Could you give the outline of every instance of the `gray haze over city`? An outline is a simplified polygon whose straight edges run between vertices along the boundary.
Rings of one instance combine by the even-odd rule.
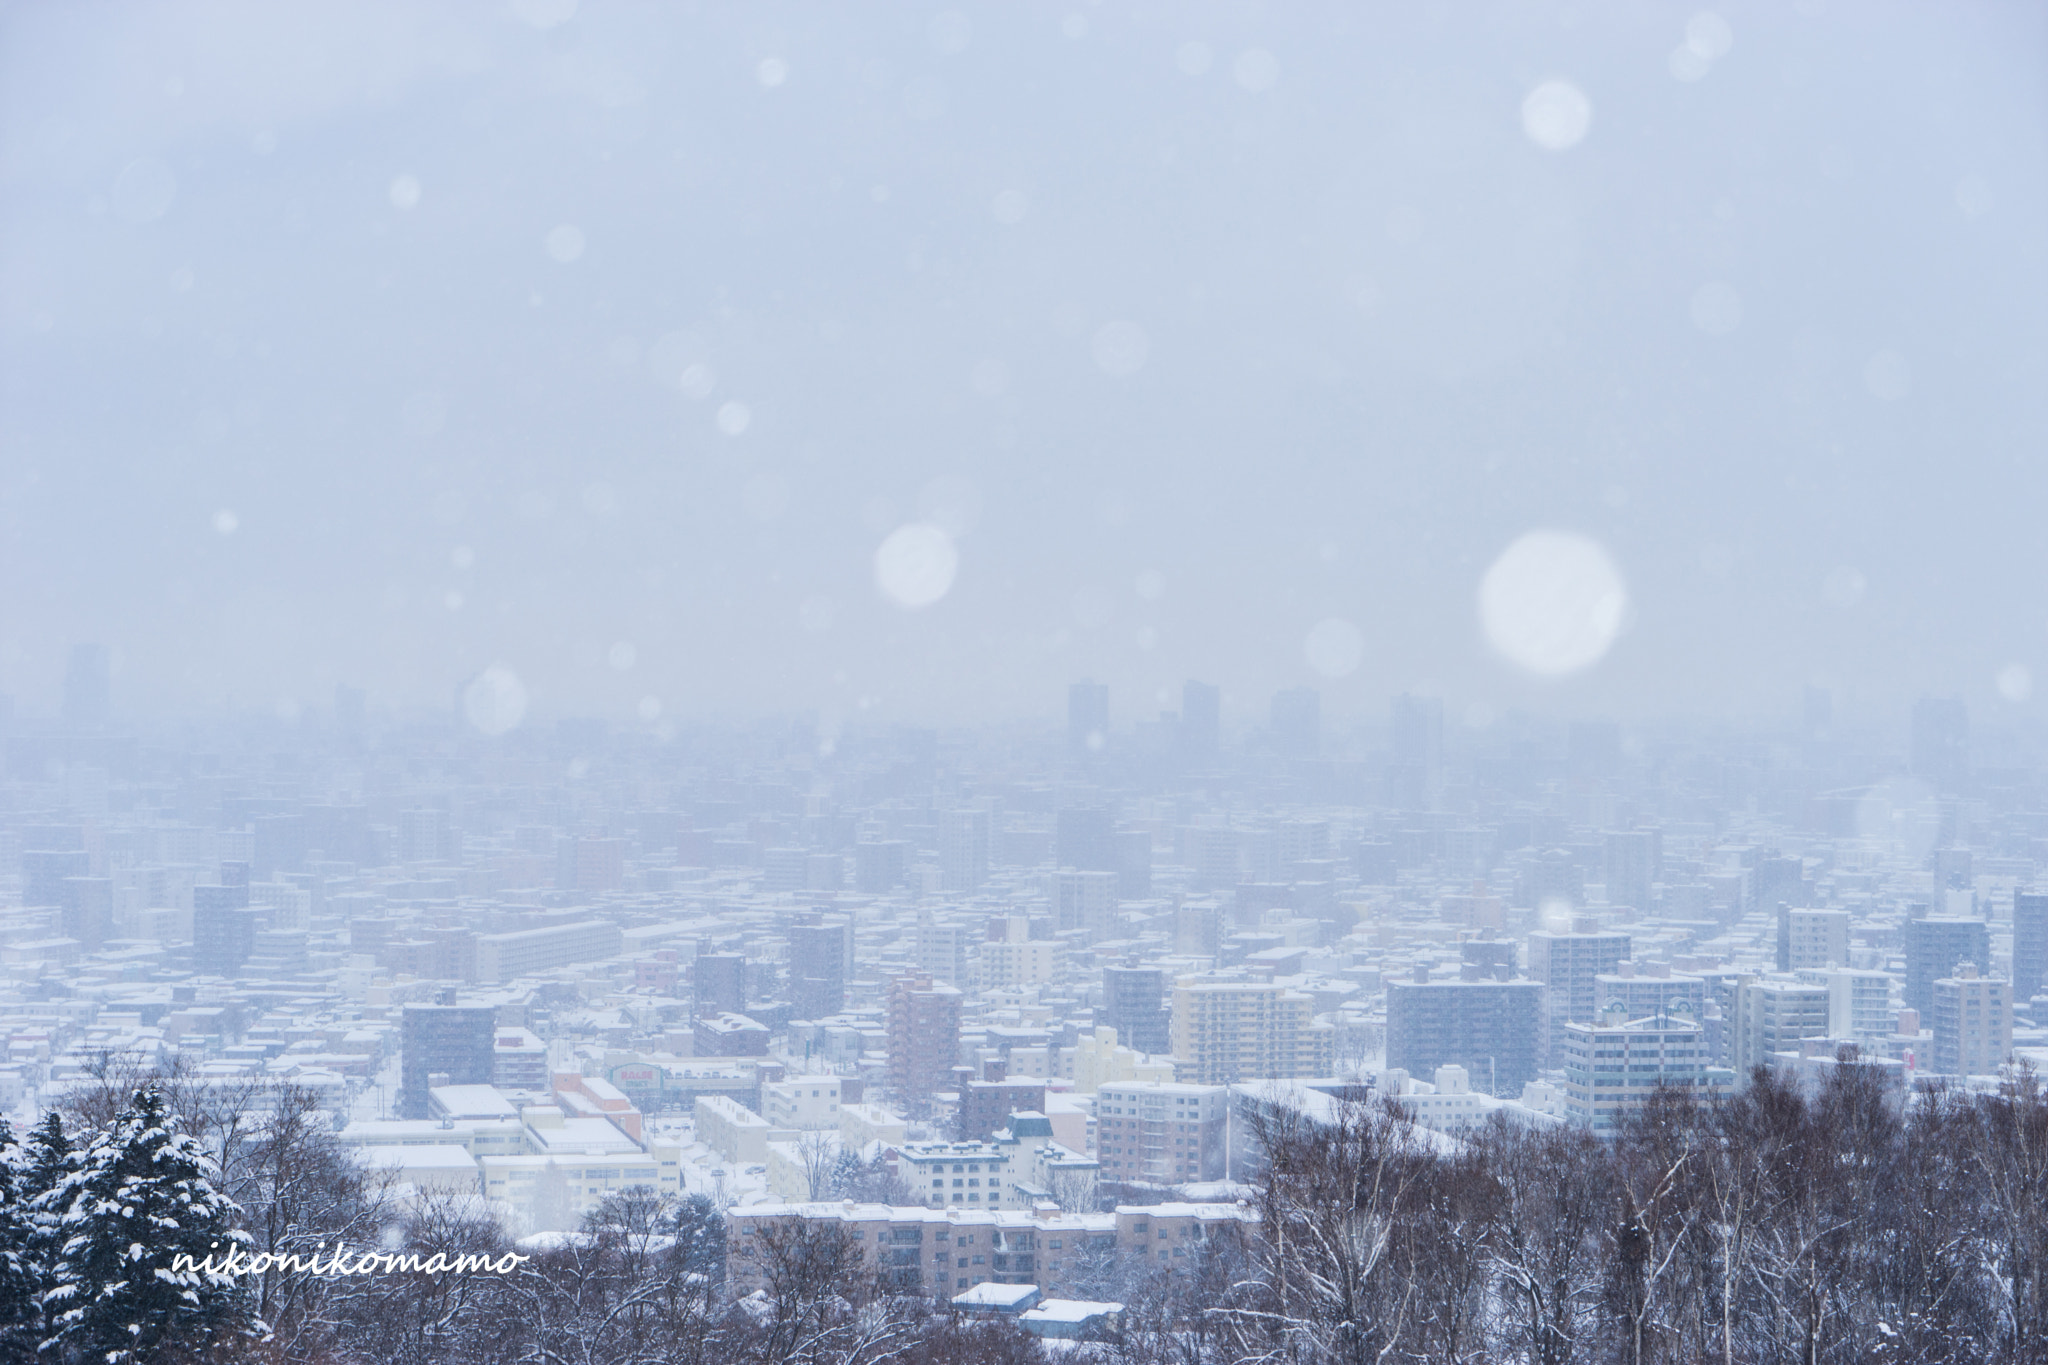
[[[115,714],[324,713],[341,685],[382,706],[456,711],[484,673],[535,719],[584,714],[637,725],[783,713],[912,724],[1056,719],[1067,682],[1107,682],[1118,724],[1174,708],[1186,676],[1220,684],[1226,729],[1263,721],[1273,691],[1314,685],[1332,722],[1382,719],[1390,694],[1440,694],[1454,727],[1508,714],[1792,718],[1805,685],[1896,731],[1920,694],[1962,696],[1991,728],[2024,719],[2048,639],[2038,455],[2048,416],[2045,12],[2023,5],[1742,4],[1709,14],[1658,4],[699,7],[522,0],[508,6],[21,5],[0,9],[1,686],[22,716],[55,715],[71,647],[107,646]],[[1477,602],[1489,566],[1533,530],[1530,593],[1536,656],[1490,636]]]

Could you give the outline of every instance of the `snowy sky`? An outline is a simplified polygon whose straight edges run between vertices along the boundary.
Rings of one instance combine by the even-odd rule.
[[[22,712],[50,712],[73,641],[111,645],[121,712],[324,703],[340,682],[392,704],[445,706],[487,665],[516,674],[538,714],[689,717],[791,711],[945,721],[1056,714],[1070,679],[1107,680],[1118,720],[1150,714],[1191,675],[1223,684],[1228,716],[1261,716],[1274,688],[1315,684],[1339,717],[1420,687],[1468,717],[1519,705],[1562,713],[1788,713],[1809,681],[1877,713],[1934,690],[2017,715],[2048,704],[2048,279],[2048,8],[2014,4],[1601,4],[675,5],[523,0],[505,7],[351,4],[8,4],[0,14],[0,679]],[[1522,638],[1488,642],[1481,579],[1516,539],[1536,530],[1536,587],[1500,598]]]

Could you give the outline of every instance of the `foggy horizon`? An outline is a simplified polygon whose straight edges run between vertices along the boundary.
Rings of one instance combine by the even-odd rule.
[[[135,716],[325,708],[339,684],[401,709],[446,708],[486,668],[510,669],[540,716],[697,719],[782,713],[950,724],[1056,715],[1067,682],[1106,681],[1125,721],[1172,708],[1184,677],[1215,681],[1242,722],[1284,687],[1317,686],[1331,715],[1377,716],[1394,693],[1439,693],[1461,715],[1779,717],[1817,684],[1849,715],[1900,725],[1918,695],[1960,695],[1987,724],[2025,723],[2048,629],[2034,516],[2045,411],[2043,14],[2019,7],[1735,7],[1690,39],[1683,7],[1507,5],[1434,16],[1240,7],[691,12],[524,1],[504,10],[11,7],[0,19],[6,76],[0,218],[0,511],[13,605],[0,632],[0,687],[26,716],[54,712],[72,644],[110,647],[117,710]],[[1627,602],[1610,650],[1561,677],[1534,676],[1490,646],[1475,603],[1486,570],[1523,534],[1585,536],[1612,560]],[[949,532],[958,567],[928,606],[901,606],[877,582],[876,554],[906,525]],[[1558,81],[1584,101],[1558,125],[1529,102]]]

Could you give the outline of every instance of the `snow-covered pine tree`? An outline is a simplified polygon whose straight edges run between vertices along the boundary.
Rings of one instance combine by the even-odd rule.
[[[21,1184],[25,1158],[8,1122],[0,1117],[0,1365],[13,1365],[35,1360],[40,1317],[36,1302],[40,1287],[37,1261],[32,1245],[34,1227]]]
[[[47,1201],[58,1211],[62,1238],[42,1301],[47,1325],[43,1351],[59,1359],[82,1358],[111,1365],[160,1360],[180,1355],[203,1359],[218,1345],[256,1329],[244,1285],[231,1275],[201,1268],[174,1269],[178,1256],[191,1256],[194,1267],[210,1255],[219,1266],[234,1248],[248,1246],[248,1235],[231,1227],[235,1204],[211,1184],[212,1162],[194,1138],[181,1132],[156,1089],[141,1090]]]

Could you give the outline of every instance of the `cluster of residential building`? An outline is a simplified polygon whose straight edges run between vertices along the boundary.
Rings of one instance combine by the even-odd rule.
[[[107,1061],[180,1066],[222,1085],[286,1081],[326,1097],[345,1142],[408,1186],[476,1193],[522,1231],[569,1226],[610,1192],[636,1185],[720,1199],[739,1227],[795,1209],[851,1223],[888,1266],[934,1289],[1047,1271],[1103,1240],[1168,1256],[1241,1217],[1239,1182],[1257,1170],[1245,1116],[1264,1105],[1393,1096],[1424,1126],[1573,1123],[1604,1133],[1659,1086],[1725,1095],[1763,1066],[1817,1076],[1852,1051],[1909,1084],[1937,1075],[1983,1085],[2013,1060],[2048,1055],[2048,894],[2036,890],[2048,820],[2038,774],[1970,767],[1959,706],[1923,703],[1905,754],[1813,719],[1780,735],[1739,739],[1513,719],[1447,736],[1440,703],[1400,697],[1388,724],[1326,739],[1315,693],[1292,691],[1225,745],[1217,690],[1189,683],[1176,713],[1113,728],[1104,688],[1075,685],[1066,736],[879,731],[821,745],[802,728],[651,737],[568,723],[489,741],[434,722],[369,721],[353,702],[293,733],[147,743],[105,723],[11,724],[0,832],[0,1108],[29,1113]]]

